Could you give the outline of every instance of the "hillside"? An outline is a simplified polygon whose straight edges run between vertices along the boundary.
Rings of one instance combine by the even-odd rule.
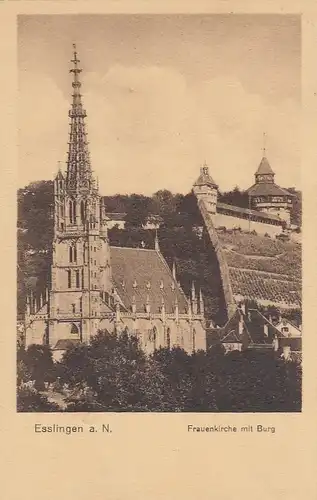
[[[250,233],[222,231],[218,230],[217,233],[227,262],[233,295],[236,299],[245,298],[251,298],[263,305],[273,304],[280,307],[291,308],[301,307],[301,245],[290,241],[282,241]]]

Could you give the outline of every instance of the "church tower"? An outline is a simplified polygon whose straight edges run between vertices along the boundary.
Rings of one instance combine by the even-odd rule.
[[[48,332],[48,342],[53,347],[59,339],[76,339],[86,342],[97,333],[103,301],[107,302],[112,290],[111,281],[110,252],[107,231],[106,219],[103,215],[101,202],[97,184],[92,172],[89,154],[85,120],[86,114],[82,104],[79,59],[78,60],[75,44],[71,71],[73,78],[72,84],[73,90],[71,108],[69,112],[70,124],[66,176],[59,170],[54,182],[54,228],[53,255],[48,310],[49,327]]]

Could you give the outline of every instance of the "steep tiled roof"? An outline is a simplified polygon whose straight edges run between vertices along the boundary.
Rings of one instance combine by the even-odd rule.
[[[262,175],[269,174],[274,175],[274,173],[266,157],[264,156],[262,159],[258,168],[255,175]]]
[[[206,332],[208,345],[213,345],[219,343],[241,343],[245,345],[249,344],[251,340],[250,334],[239,309],[236,309],[235,313],[231,317],[223,327],[219,328],[209,328]],[[243,326],[241,334],[239,332],[239,323],[241,318],[243,322]]]
[[[257,183],[250,187],[247,191],[250,196],[294,196],[286,190],[273,183],[266,183],[262,182],[264,183]]]
[[[126,308],[131,311],[133,296],[135,296],[136,312],[145,312],[145,305],[148,299],[152,313],[159,313],[162,306],[162,298],[164,298],[165,309],[166,313],[173,313],[176,299],[177,298],[179,313],[185,313],[187,309],[187,301],[184,294],[174,279],[170,270],[166,262],[162,256],[158,251],[146,249],[117,247],[112,246],[110,249],[112,273],[114,283],[118,294]]]

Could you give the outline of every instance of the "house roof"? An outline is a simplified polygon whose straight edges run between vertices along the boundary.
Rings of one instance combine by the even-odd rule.
[[[80,344],[80,339],[62,339],[58,340],[53,350],[65,350],[69,348],[77,345]]]
[[[267,158],[264,156],[262,159],[256,172],[255,175],[262,175],[269,174],[274,175],[274,172],[271,167],[269,163]]]
[[[214,187],[218,187],[214,180],[212,178],[209,173],[208,167],[201,167],[201,170],[200,175],[194,184],[194,186],[201,186],[206,185]]]
[[[116,247],[111,246],[110,250],[112,275],[116,290],[123,304],[128,310],[132,311],[133,298],[135,296],[136,312],[145,312],[145,305],[148,301],[152,313],[159,313],[161,309],[163,299],[166,313],[173,313],[176,301],[178,302],[179,313],[183,313],[187,312],[188,305],[186,297],[182,290],[173,277],[172,273],[166,262],[159,251],[147,249]]]
[[[293,197],[294,195],[286,190],[273,183],[265,182],[259,182],[261,183],[256,183],[250,187],[247,191],[250,196],[286,196],[290,197],[291,196]]]
[[[239,324],[241,317],[241,311],[237,308],[235,312],[223,327],[219,328],[208,328],[206,332],[208,339],[209,346],[219,342],[224,343],[242,343],[246,341],[251,341],[250,334],[242,316],[243,324],[243,328],[241,334],[239,334]]]

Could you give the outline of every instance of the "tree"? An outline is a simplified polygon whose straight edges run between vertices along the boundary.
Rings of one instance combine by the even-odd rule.
[[[25,387],[19,387],[17,394],[17,411],[20,412],[59,412],[61,411],[60,407],[56,404],[51,402],[44,396],[35,390]]]
[[[148,214],[149,214],[150,198],[145,196],[136,194],[132,194],[129,199],[128,204],[128,209],[127,214],[125,219],[128,226],[141,227],[145,224]]]
[[[52,382],[55,378],[55,368],[51,351],[49,346],[32,344],[26,350],[22,349],[18,349],[18,356],[17,360],[18,366],[18,375],[19,381],[34,381],[34,387],[39,390],[44,389],[44,382]]]
[[[219,199],[218,197],[219,202],[239,207],[244,208],[249,208],[249,197],[247,191],[240,190],[238,186],[236,186],[233,190],[225,192],[219,195]]]

